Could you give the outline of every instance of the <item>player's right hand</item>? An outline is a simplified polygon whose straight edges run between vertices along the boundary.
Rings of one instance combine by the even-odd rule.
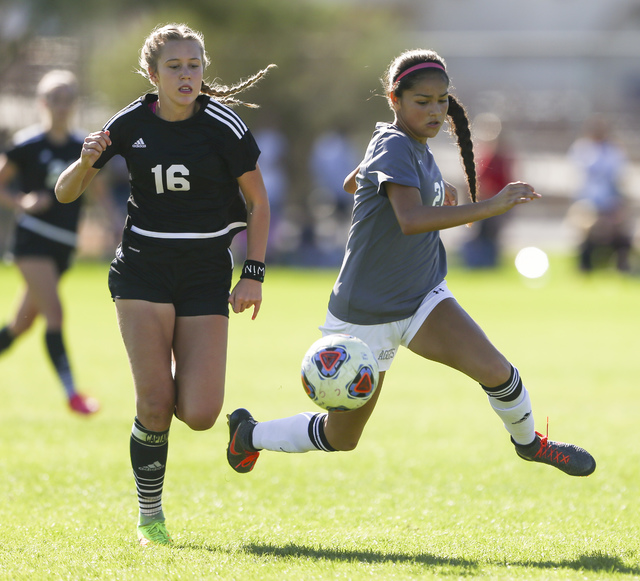
[[[527,203],[542,197],[536,192],[532,186],[524,182],[519,182],[508,183],[501,191],[488,201],[494,205],[497,209],[497,214],[501,214],[520,204]]]
[[[90,133],[84,140],[84,141],[81,153],[81,159],[83,163],[91,167],[111,143],[110,134],[109,130]]]
[[[53,199],[50,193],[33,191],[19,197],[18,202],[20,210],[28,214],[39,214],[44,212],[52,206]]]

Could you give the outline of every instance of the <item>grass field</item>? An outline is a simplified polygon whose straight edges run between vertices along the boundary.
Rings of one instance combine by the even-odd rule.
[[[41,323],[0,359],[0,579],[194,579],[271,580],[472,579],[581,580],[640,579],[640,407],[638,337],[640,280],[603,272],[585,281],[566,259],[555,258],[545,283],[528,285],[510,267],[494,273],[452,271],[447,279],[452,292],[520,371],[531,394],[539,430],[544,431],[548,415],[550,437],[584,445],[599,461],[595,474],[585,479],[571,478],[552,468],[520,461],[480,388],[460,374],[402,351],[388,375],[378,408],[358,449],[352,453],[288,455],[265,452],[250,475],[237,475],[226,464],[227,426],[222,417],[210,432],[194,433],[176,421],[172,429],[164,508],[176,546],[139,549],[135,539],[137,505],[128,456],[129,433],[134,413],[132,383],[106,285],[106,264],[80,264],[70,271],[62,286],[66,306],[67,342],[80,388],[99,397],[104,409],[94,418],[74,417],[65,407],[61,392],[44,353]],[[263,306],[259,319],[232,315],[225,413],[244,405],[260,420],[312,410],[299,382],[299,363],[308,345],[318,337],[335,271],[269,270]],[[15,269],[0,266],[0,322],[9,313],[20,284]]]

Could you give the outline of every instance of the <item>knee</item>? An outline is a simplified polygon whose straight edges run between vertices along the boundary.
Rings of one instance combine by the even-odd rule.
[[[220,413],[221,409],[217,406],[213,409],[200,408],[184,409],[180,408],[176,410],[177,417],[191,429],[195,431],[204,431],[213,427]]]
[[[14,322],[8,326],[10,335],[13,341],[29,330],[33,325],[35,318],[26,317],[22,319]]]
[[[136,412],[139,420],[145,428],[154,431],[164,431],[169,427],[173,413],[175,403],[167,398],[154,397],[152,398],[138,398],[136,405]]]

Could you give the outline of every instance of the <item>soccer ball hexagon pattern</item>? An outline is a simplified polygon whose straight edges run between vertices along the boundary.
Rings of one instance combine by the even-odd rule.
[[[329,411],[346,411],[358,408],[365,404],[375,392],[378,386],[379,375],[378,364],[370,348],[362,341],[354,336],[343,334],[332,334],[324,337],[313,343],[303,358],[301,369],[302,384],[309,398],[320,407]]]

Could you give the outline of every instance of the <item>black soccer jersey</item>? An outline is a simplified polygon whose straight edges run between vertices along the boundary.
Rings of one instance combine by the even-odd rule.
[[[73,133],[65,145],[57,145],[50,142],[45,132],[40,129],[27,129],[17,134],[14,139],[15,146],[6,153],[8,159],[18,167],[17,184],[21,191],[27,193],[33,191],[47,194],[52,200],[52,205],[46,211],[36,214],[22,214],[17,217],[18,225],[50,239],[55,240],[74,247],[82,202],[81,198],[69,204],[63,204],[57,201],[54,190],[58,177],[71,163],[79,158],[82,148],[83,138]]]
[[[255,168],[260,151],[250,131],[237,114],[227,107],[204,95],[197,97],[200,108],[192,118],[181,121],[171,122],[161,119],[150,109],[159,97],[155,94],[147,94],[123,109],[108,121],[103,130],[109,130],[112,143],[93,166],[102,168],[112,156],[119,154],[126,160],[130,175],[131,193],[128,204],[128,225],[134,231],[147,236],[165,239],[183,239],[218,238],[230,241],[233,234],[246,226],[246,210],[239,191],[237,178]]]

